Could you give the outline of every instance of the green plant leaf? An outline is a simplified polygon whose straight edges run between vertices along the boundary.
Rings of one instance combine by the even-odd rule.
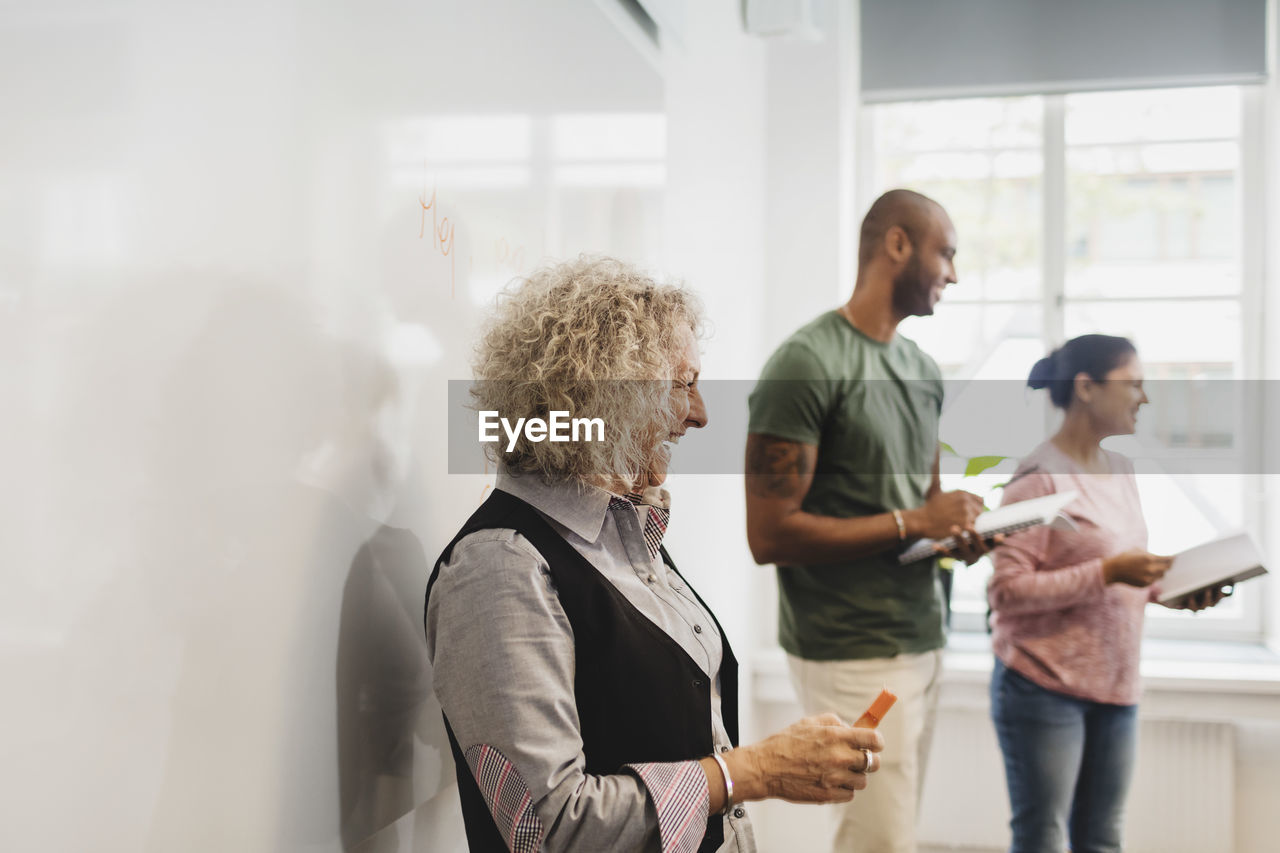
[[[959,455],[952,446],[945,442],[940,441],[939,446],[942,453],[952,456],[957,456]]]
[[[969,459],[965,467],[964,476],[969,477],[978,475],[987,470],[999,464],[1009,457],[1003,456],[976,456]]]

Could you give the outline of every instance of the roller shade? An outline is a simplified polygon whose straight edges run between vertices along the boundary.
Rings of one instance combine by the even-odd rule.
[[[1258,83],[1266,78],[1266,0],[861,0],[861,80],[863,100],[872,102],[983,95],[1026,94],[1162,86]]]

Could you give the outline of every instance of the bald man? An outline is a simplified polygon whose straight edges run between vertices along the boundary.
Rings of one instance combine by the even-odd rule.
[[[882,768],[841,812],[833,850],[863,853],[914,853],[918,803],[935,716],[945,635],[944,602],[935,558],[900,567],[896,555],[910,540],[961,535],[955,556],[971,562],[987,548],[971,527],[983,503],[971,493],[941,491],[938,470],[938,424],[943,394],[941,374],[934,360],[896,330],[908,316],[931,315],[944,289],[955,282],[956,233],[949,217],[938,203],[912,190],[890,190],[874,202],[861,226],[857,280],[849,302],[800,328],[773,353],[751,398],[746,470],[748,540],[756,562],[778,564],[780,643],[787,654],[792,680],[807,713],[834,711],[849,723],[857,719],[884,686],[900,698],[880,727],[886,741]]]

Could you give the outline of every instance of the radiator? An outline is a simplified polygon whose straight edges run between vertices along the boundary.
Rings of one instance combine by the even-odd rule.
[[[1140,723],[1137,766],[1128,801],[1125,847],[1126,853],[1232,853],[1234,849],[1234,807],[1235,757],[1234,726],[1225,723],[1145,720]],[[1007,850],[1009,810],[1000,754],[988,715],[978,710],[954,710],[940,714],[928,770],[920,826],[920,851],[958,851],[990,853]]]
[[[1165,851],[1172,853],[1230,853],[1234,850],[1235,726],[1225,723],[1168,721],[1144,721],[1140,724],[1138,764],[1128,803],[1126,849],[1134,853]]]

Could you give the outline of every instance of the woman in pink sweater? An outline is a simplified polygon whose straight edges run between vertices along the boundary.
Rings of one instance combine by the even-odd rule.
[[[1120,851],[1124,805],[1136,749],[1136,704],[1139,697],[1139,654],[1145,605],[1156,599],[1156,583],[1169,567],[1172,558],[1150,554],[1133,466],[1127,458],[1098,446],[1106,436],[1134,433],[1139,408],[1146,403],[1141,365],[1133,345],[1125,338],[1087,334],[1069,341],[1033,367],[1027,385],[1048,390],[1052,403],[1066,412],[1060,431],[1025,458],[1004,492],[1004,504],[1071,490],[1080,494],[1066,509],[1078,528],[1070,532],[1041,526],[1010,536],[996,552],[988,596],[993,615],[993,648],[996,658],[991,685],[991,712],[1003,754],[1012,810],[1012,853],[1062,853],[1069,843],[1073,853]],[[1224,592],[1216,590],[1178,602],[1181,608],[1196,610],[1218,603]]]

